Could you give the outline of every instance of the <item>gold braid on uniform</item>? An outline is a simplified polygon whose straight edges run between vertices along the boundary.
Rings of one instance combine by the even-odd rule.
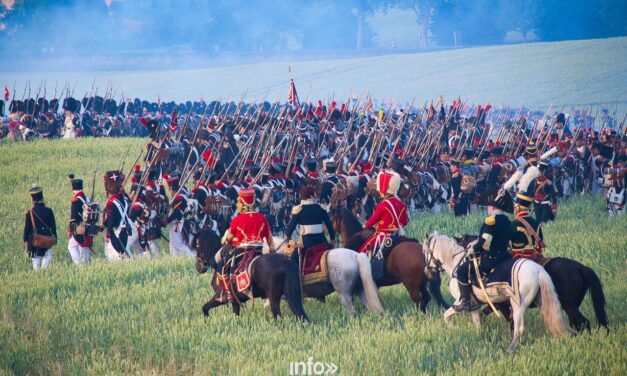
[[[251,212],[253,211],[253,206],[245,205],[239,196],[237,199],[237,209],[238,213],[242,213]]]

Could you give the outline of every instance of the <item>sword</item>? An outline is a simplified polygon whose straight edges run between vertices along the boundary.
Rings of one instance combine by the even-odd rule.
[[[502,318],[500,313],[496,308],[490,299],[487,293],[480,274],[479,269],[478,262],[476,257],[471,257],[471,259],[473,263],[478,282],[483,293],[486,299],[488,304],[492,310],[498,318]]]

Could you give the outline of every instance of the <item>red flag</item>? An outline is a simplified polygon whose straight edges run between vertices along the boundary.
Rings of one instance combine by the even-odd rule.
[[[177,111],[176,113],[177,108],[175,107],[172,114],[172,118],[169,127],[171,133],[174,133],[178,127],[177,116]]]
[[[298,107],[301,105],[300,104],[293,79],[290,79],[290,88],[288,98],[288,103],[294,107]]]
[[[5,101],[8,101],[9,99],[10,93],[7,86],[5,86],[5,91],[4,95]]]

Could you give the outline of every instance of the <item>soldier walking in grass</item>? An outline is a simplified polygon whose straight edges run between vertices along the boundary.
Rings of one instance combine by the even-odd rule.
[[[29,191],[33,202],[33,207],[25,213],[25,217],[23,237],[26,253],[32,260],[34,270],[45,269],[49,266],[52,257],[50,249],[56,244],[57,235],[55,218],[52,209],[46,207],[43,198],[43,191],[41,187],[37,185],[33,185]]]

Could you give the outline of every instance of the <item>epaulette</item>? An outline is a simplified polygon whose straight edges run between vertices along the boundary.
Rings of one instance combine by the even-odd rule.
[[[496,222],[495,215],[490,215],[485,218],[485,224],[491,226],[495,225]]]
[[[75,203],[77,201],[77,197],[72,197],[70,201],[72,202],[70,203]]]
[[[302,209],[302,205],[297,205],[292,208],[292,215],[295,215],[300,213]]]

